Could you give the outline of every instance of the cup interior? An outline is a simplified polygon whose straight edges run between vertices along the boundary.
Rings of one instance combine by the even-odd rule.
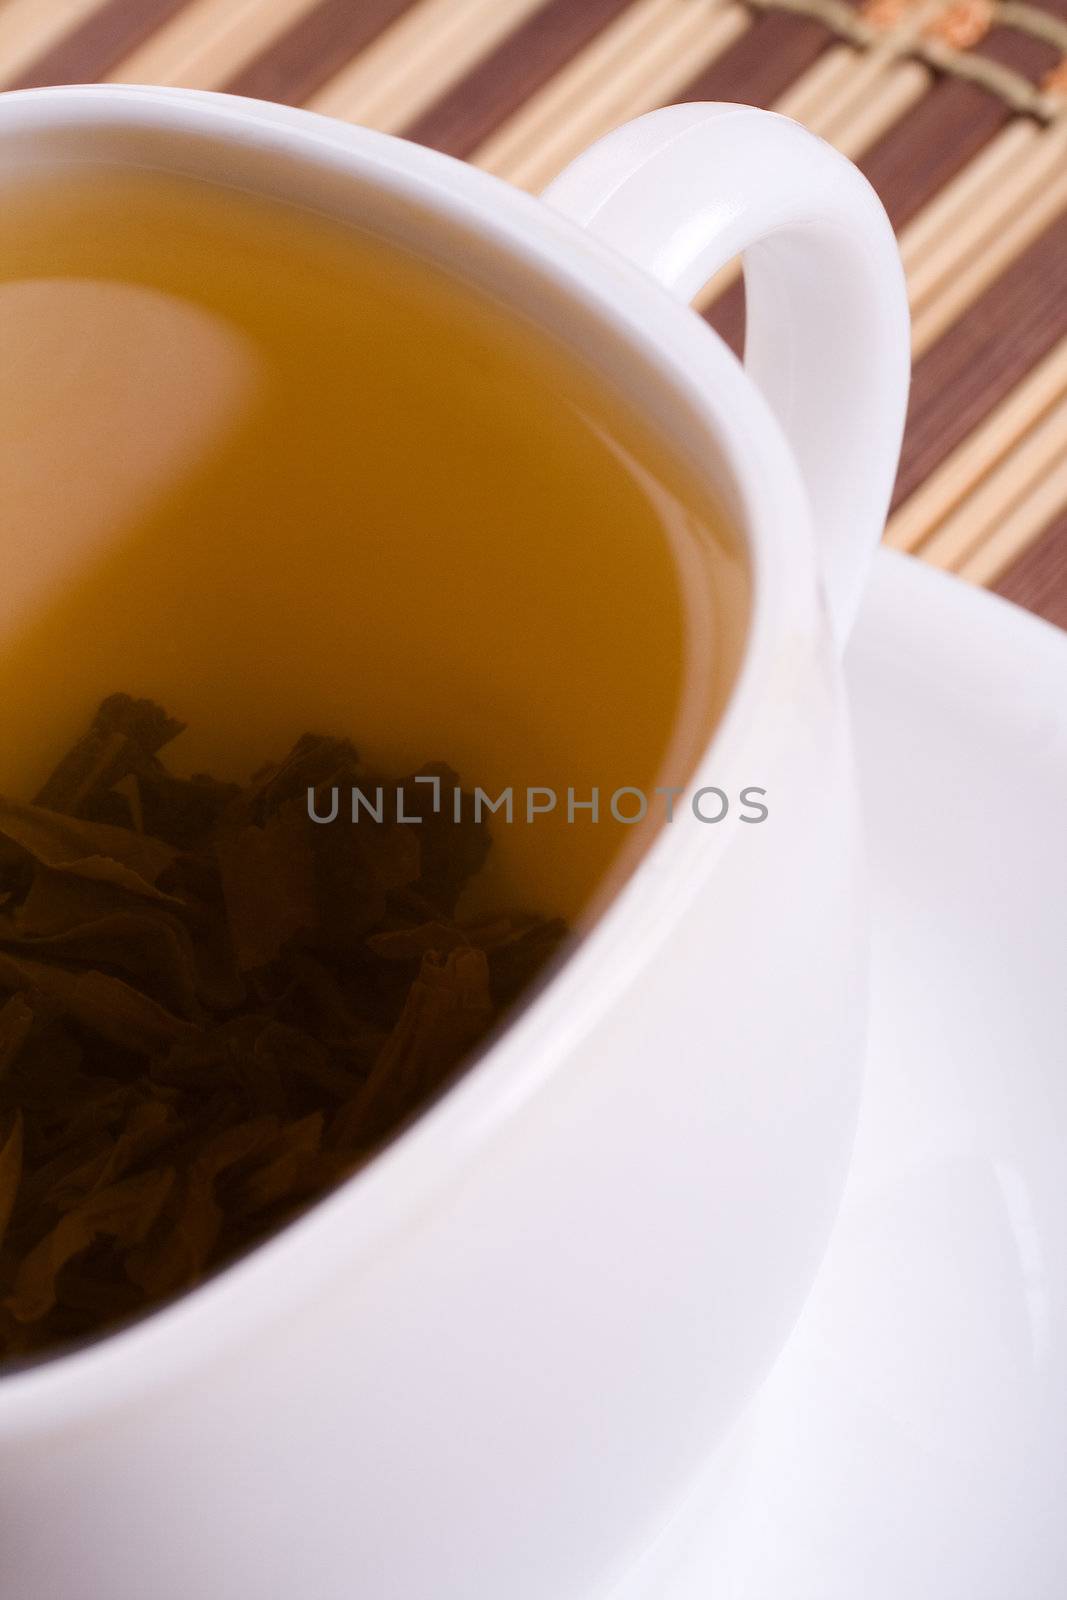
[[[683,786],[707,744],[737,673],[747,622],[746,557],[720,485],[687,459],[663,423],[658,382],[624,354],[618,330],[596,322],[551,274],[496,238],[489,218],[461,223],[400,186],[387,164],[330,162],[298,143],[272,148],[240,123],[214,132],[193,117],[182,127],[75,117],[1,137],[0,174],[11,220],[0,254],[0,317],[19,383],[0,405],[28,446],[9,455],[6,503],[25,506],[0,623],[0,670],[15,717],[0,763],[0,791],[27,796],[104,695],[120,689],[161,700],[189,727],[171,753],[182,775],[206,768],[237,780],[310,729],[352,737],[376,765],[398,774],[443,759],[491,797],[513,789],[519,823],[495,828],[494,862],[479,893],[578,921],[607,900],[655,836],[656,823],[612,816],[615,792]],[[309,421],[282,412],[268,464],[232,450],[264,405],[262,328],[302,300],[279,378],[292,391],[306,380],[300,349],[341,401]],[[270,255],[269,232],[258,239],[269,284],[258,325],[240,314],[247,264],[226,254],[250,246],[233,217],[263,204],[291,222],[316,259]],[[334,250],[346,239],[374,291],[352,336],[314,316],[317,297],[337,308]],[[15,235],[20,204],[28,222],[59,193],[52,235],[64,272],[48,275],[48,228],[35,257]],[[138,241],[123,184],[148,184]],[[531,788],[555,795],[554,813],[525,824]],[[60,245],[66,206],[75,206],[79,249]],[[169,225],[176,250],[152,250],[145,241]],[[152,196],[151,175],[172,186]]]

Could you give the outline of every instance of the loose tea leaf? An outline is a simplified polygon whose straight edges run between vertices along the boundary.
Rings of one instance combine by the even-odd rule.
[[[339,1113],[331,1128],[331,1142],[346,1148],[373,1146],[411,1107],[425,1100],[438,1088],[455,1060],[469,1050],[488,1029],[493,1018],[488,965],[484,952],[469,947],[451,950],[443,957],[431,950],[423,956],[418,976],[409,991],[403,1009],[365,1084]]]
[[[22,1171],[23,1127],[21,1114],[16,1111],[10,1131],[0,1142],[0,1246],[2,1246],[7,1229],[17,1198]]]
[[[13,1065],[32,1029],[34,1018],[33,1012],[22,995],[15,994],[0,1006],[0,1078]]]
[[[563,922],[517,913],[466,923],[456,915],[463,891],[485,861],[491,841],[451,768],[436,762],[399,781],[369,770],[349,740],[307,733],[280,762],[262,767],[244,788],[203,775],[178,779],[158,758],[183,727],[152,702],[113,694],[31,803],[0,798],[0,1357],[22,1358],[101,1331],[193,1285],[286,1222],[357,1168],[436,1093],[555,956],[568,932]],[[363,792],[374,815],[348,804],[353,788]]]
[[[104,1236],[128,1245],[139,1243],[151,1230],[174,1179],[174,1170],[167,1168],[138,1176],[93,1194],[66,1215],[24,1259],[16,1275],[7,1307],[20,1322],[37,1322],[56,1304],[57,1278],[65,1265]]]
[[[174,1016],[145,993],[102,970],[86,970],[15,957],[0,951],[0,990],[28,988],[57,999],[67,1017],[111,1043],[137,1054],[148,1054],[191,1031],[193,1026]]]
[[[176,850],[160,841],[103,823],[83,822],[39,808],[0,799],[0,840],[26,854],[42,866],[83,878],[109,883],[151,899],[168,899],[156,886],[157,880],[175,860]]]
[[[34,805],[78,816],[93,793],[114,788],[132,774],[146,774],[154,769],[156,752],[184,731],[183,724],[168,717],[160,707],[148,700],[135,700],[122,693],[109,696],[101,705],[87,734],[62,760],[36,796]]]
[[[295,801],[268,818],[262,826],[254,824],[228,829],[215,844],[226,908],[238,967],[245,972],[267,966],[278,957],[288,941],[315,928],[317,920],[315,862],[308,831],[306,811]]]

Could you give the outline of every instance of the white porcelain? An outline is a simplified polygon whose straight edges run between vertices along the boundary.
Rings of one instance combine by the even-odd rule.
[[[846,660],[872,872],[874,923],[872,1021],[858,1139],[840,1218],[809,1303],[755,1406],[663,1537],[611,1600],[1060,1600],[1067,1589],[1067,1051],[1066,1035],[1067,907],[1067,636],[1003,602],[889,552],[880,555]]]
[[[752,1394],[787,1337],[826,1246],[853,1139],[866,1004],[864,895],[840,668],[822,582],[842,638],[882,524],[902,426],[908,366],[906,300],[892,232],[868,185],[847,162],[791,123],[743,108],[689,107],[654,114],[607,140],[553,187],[548,206],[448,158],[299,111],[190,92],[113,87],[29,91],[0,99],[0,164],[102,158],[167,166],[292,198],[358,220],[518,305],[634,396],[724,498],[749,547],[756,598],[741,680],[694,783],[765,785],[774,809],[765,827],[670,826],[553,983],[454,1090],[339,1194],[206,1288],[114,1338],[0,1384],[0,1569],[5,1600],[189,1600],[290,1600],[590,1600],[623,1573]],[[754,288],[752,379],[682,300],[698,280],[747,244]],[[801,467],[816,510],[820,553],[811,534]]]

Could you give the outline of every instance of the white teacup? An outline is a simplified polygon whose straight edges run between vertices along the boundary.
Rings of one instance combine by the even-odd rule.
[[[112,1338],[0,1381],[0,1593],[22,1600],[596,1600],[663,1525],[702,1459],[729,1430],[785,1340],[826,1245],[850,1152],[862,1055],[865,1002],[864,893],[838,658],[882,524],[900,443],[909,368],[906,299],[892,231],[870,187],[844,159],[791,122],[747,108],[694,104],[649,114],[598,143],[537,201],[457,162],[400,141],[283,107],[179,90],[100,87],[27,91],[0,100],[0,163],[96,158],[183,170],[350,216],[515,305],[613,378],[704,472],[747,543],[755,599],[741,676],[693,784],[754,772],[773,794],[773,815],[762,828],[667,827],[562,970],[469,1074],[363,1172],[288,1230],[194,1294]],[[744,252],[750,323],[745,370],[684,303],[715,270]]]

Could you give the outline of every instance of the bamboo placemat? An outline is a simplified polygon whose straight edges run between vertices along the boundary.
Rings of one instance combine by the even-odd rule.
[[[626,118],[674,100],[729,99],[773,107],[797,117],[857,160],[880,193],[902,241],[914,318],[914,395],[887,541],[976,583],[993,587],[1067,628],[1067,0],[868,0],[856,6],[845,0],[0,0],[0,87],[103,79],[223,89],[307,106],[425,142],[536,191],[591,140]],[[729,274],[708,289],[703,310],[736,349],[743,338],[743,297]]]

